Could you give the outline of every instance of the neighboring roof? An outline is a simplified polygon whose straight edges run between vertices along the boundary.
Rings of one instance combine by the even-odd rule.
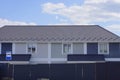
[[[18,26],[5,26],[1,28],[0,29],[0,41],[44,41],[42,42],[49,41],[53,42],[62,41],[72,41],[77,42],[75,41],[82,42],[99,42],[97,41],[102,42],[120,42],[120,37],[112,33],[101,27],[97,25],[52,25],[30,26],[22,26],[16,25]]]

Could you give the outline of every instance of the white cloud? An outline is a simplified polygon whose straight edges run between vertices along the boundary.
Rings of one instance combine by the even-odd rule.
[[[51,14],[56,14],[61,15],[71,20],[72,22],[77,23],[80,21],[80,22],[84,23],[86,23],[84,22],[88,20],[83,21],[85,20],[82,18],[84,18],[88,16],[89,15],[84,15],[84,13],[86,13],[90,10],[88,9],[84,10],[84,7],[76,6],[76,5],[68,7],[62,3],[55,4],[51,3],[47,3],[42,6],[43,8],[43,12]],[[89,6],[84,6],[87,7],[91,7]],[[82,19],[82,21],[79,20]],[[83,15],[80,15],[81,14]]]
[[[60,19],[60,22],[63,22],[67,23],[69,21],[66,19]]]
[[[120,0],[113,0],[117,3],[120,3]]]
[[[84,4],[80,6],[81,5],[77,5],[67,6],[65,4],[61,3],[56,4],[52,3],[47,3],[43,4],[42,9],[43,7],[43,12],[51,14],[55,14],[63,16],[69,19],[75,24],[90,24],[96,22],[105,22],[113,20],[119,20],[120,18],[120,14],[118,9],[120,4],[118,3],[114,3],[118,1],[116,0],[117,1],[111,0],[111,3],[110,0],[85,0]],[[113,3],[115,6],[115,4],[119,6],[115,7],[114,8],[116,9],[113,9],[113,5],[112,7]]]
[[[55,5],[56,4],[51,3],[47,3],[42,6],[43,7],[46,9],[43,9],[43,12],[47,12],[52,14],[56,12],[51,12],[55,10],[60,10],[65,8],[65,5],[63,3],[59,3]]]
[[[57,23],[55,24],[47,24],[50,25],[72,25],[68,23]]]
[[[106,27],[106,28],[113,31],[120,31],[120,24],[115,24],[111,25]]]
[[[36,25],[36,24],[31,22],[31,23],[22,22],[18,21],[12,21],[5,19],[1,19],[0,17],[0,27],[4,26],[5,25]]]
[[[89,4],[94,3],[96,4],[103,3],[107,2],[109,0],[85,0],[85,3]]]
[[[58,4],[50,3],[51,2],[43,4],[42,7],[44,13],[59,15],[64,17],[68,19],[66,20],[70,20],[69,21],[65,21],[69,24],[91,24],[102,23],[106,23],[106,24],[110,22],[114,22],[114,23],[116,22],[120,22],[120,0],[84,0],[84,3],[81,5],[74,5],[68,6],[63,3],[56,3]],[[117,32],[119,31],[119,35],[120,33],[120,29],[118,25],[117,27],[117,31],[116,29],[116,25],[113,24],[113,25],[112,25],[106,28],[112,31]],[[59,16],[59,20],[61,23],[61,20]],[[112,24],[112,23],[109,23],[111,24]],[[114,31],[113,29],[114,27]]]
[[[108,3],[109,5],[110,2],[115,3],[120,3],[120,0],[83,0],[86,2],[84,3],[91,4],[95,3],[95,4]]]
[[[120,35],[120,24],[113,24],[111,25],[110,25],[106,27],[105,28],[112,32],[117,33],[115,34]]]

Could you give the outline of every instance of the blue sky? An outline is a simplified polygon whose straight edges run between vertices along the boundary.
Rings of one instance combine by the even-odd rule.
[[[1,26],[6,25],[50,25],[50,24],[54,25],[54,24],[58,25],[65,24],[65,25],[70,24],[78,25],[82,24],[92,24],[99,25],[119,35],[120,35],[120,0],[0,0],[0,24]]]

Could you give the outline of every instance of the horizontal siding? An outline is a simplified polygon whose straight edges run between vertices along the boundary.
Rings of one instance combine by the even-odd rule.
[[[37,54],[39,55],[36,55],[40,57],[38,58],[48,58],[48,44],[38,44],[37,47]]]
[[[37,49],[36,53],[33,53],[30,60],[30,63],[36,64],[37,63],[48,63],[48,44],[41,43],[37,43]]]
[[[37,52],[32,54],[32,58],[48,58],[48,44],[39,44],[41,43],[37,44]]]
[[[27,54],[26,51],[26,43],[15,43],[15,54]]]

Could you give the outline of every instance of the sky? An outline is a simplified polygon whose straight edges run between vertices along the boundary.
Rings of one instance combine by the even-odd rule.
[[[108,30],[120,36],[120,0],[0,0],[0,27],[4,26],[5,25],[99,25]]]

